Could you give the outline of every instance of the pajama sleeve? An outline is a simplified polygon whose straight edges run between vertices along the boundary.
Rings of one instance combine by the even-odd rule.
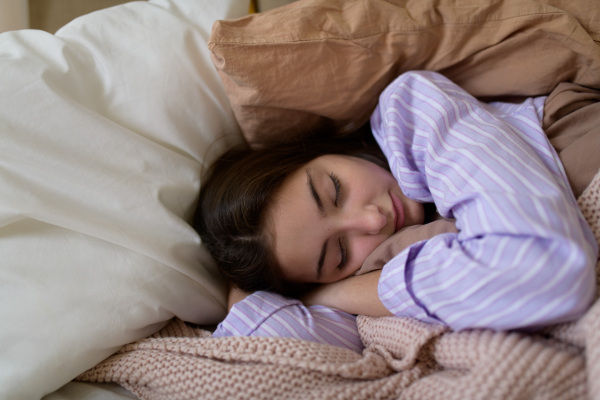
[[[224,321],[219,325],[212,337],[239,336],[287,337],[307,340],[346,348],[360,353],[364,347],[360,338],[356,322],[356,317],[341,311],[321,306],[314,306],[306,307],[298,300],[289,298],[273,293],[261,291],[252,294],[234,305]]]
[[[379,298],[394,315],[414,317],[426,322],[443,323],[456,330],[471,328],[511,329],[540,327],[572,320],[578,317],[590,306],[595,294],[595,264],[598,249],[592,233],[581,214],[558,157],[541,128],[544,98],[530,98],[521,103],[481,103],[441,75],[430,72],[411,72],[401,76],[380,96],[380,102],[371,119],[374,136],[387,157],[392,172],[406,196],[421,202],[434,202],[440,214],[446,218],[455,218],[458,233],[445,233],[413,245],[395,256],[384,266],[378,288]]]

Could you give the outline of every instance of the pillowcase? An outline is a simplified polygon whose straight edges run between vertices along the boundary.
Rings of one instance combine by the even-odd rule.
[[[0,399],[35,399],[55,390],[116,351],[120,346],[155,332],[174,316],[200,324],[214,324],[226,314],[226,288],[207,252],[201,249],[199,237],[187,222],[192,218],[204,167],[228,147],[243,140],[223,88],[210,59],[207,43],[211,26],[216,19],[240,17],[249,11],[247,0],[156,0],[125,4],[77,18],[53,35],[41,31],[25,30],[0,34],[0,255]]]
[[[214,26],[209,44],[213,60],[223,81],[235,114],[247,139],[253,142],[281,140],[326,130],[337,133],[350,131],[366,122],[376,105],[379,93],[403,71],[423,69],[439,71],[476,96],[529,95],[548,94],[559,81],[571,81],[587,86],[600,86],[600,48],[594,41],[600,40],[600,2],[510,0],[457,2],[453,0],[424,0],[420,1],[390,0],[303,0],[278,9],[232,21],[219,21]]]

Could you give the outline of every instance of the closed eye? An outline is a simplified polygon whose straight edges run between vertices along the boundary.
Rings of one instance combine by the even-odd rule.
[[[347,249],[340,237],[339,243],[341,254],[341,260],[340,264],[335,268],[339,270],[343,269],[346,264],[347,260]]]
[[[330,177],[333,183],[335,190],[335,199],[334,203],[336,207],[339,207],[340,200],[341,194],[341,184],[339,179],[334,173],[330,173]]]
[[[334,173],[330,173],[330,178],[333,183],[335,190],[335,200],[334,202],[335,206],[339,208],[341,200],[341,183],[338,177]],[[339,265],[335,268],[339,270],[343,269],[346,264],[347,260],[347,248],[341,237],[339,240],[339,244],[341,256],[341,260]]]

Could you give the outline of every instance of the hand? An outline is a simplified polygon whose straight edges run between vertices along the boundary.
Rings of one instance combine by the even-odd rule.
[[[304,295],[301,299],[305,305],[321,305],[347,312],[351,314],[357,314],[375,316],[388,316],[392,315],[383,304],[380,300],[378,296],[377,288],[381,271],[375,271],[362,275],[349,277],[337,282],[322,285],[310,292]]]
[[[246,292],[242,291],[235,286],[234,285],[230,285],[229,289],[228,300],[228,311],[230,310],[233,305],[242,300],[251,294],[253,293],[249,292]]]
[[[385,264],[405,249],[418,242],[429,239],[437,235],[444,233],[457,233],[455,222],[450,220],[441,219],[422,225],[415,225],[403,228],[386,240],[371,253],[366,259],[361,267],[354,275],[359,275],[373,271],[382,269]]]

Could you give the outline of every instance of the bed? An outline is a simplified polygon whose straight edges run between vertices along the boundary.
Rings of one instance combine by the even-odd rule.
[[[420,69],[438,70],[481,99],[549,94],[544,121],[546,131],[556,142],[575,134],[561,152],[585,217],[600,239],[600,158],[597,154],[600,120],[600,5],[597,1],[525,0],[471,1],[429,0],[303,0],[266,12],[247,16],[249,1],[154,0],[129,3],[80,17],[52,35],[31,29],[0,34],[0,183],[2,190],[0,221],[0,399],[241,398],[594,398],[600,394],[600,306],[596,303],[581,320],[533,335],[484,331],[453,332],[407,319],[359,317],[359,329],[367,348],[362,354],[331,346],[284,338],[211,338],[209,327],[225,317],[226,285],[189,223],[206,166],[227,148],[246,140],[256,145],[311,134],[343,136],[363,124],[375,106],[378,93],[402,71]]]

